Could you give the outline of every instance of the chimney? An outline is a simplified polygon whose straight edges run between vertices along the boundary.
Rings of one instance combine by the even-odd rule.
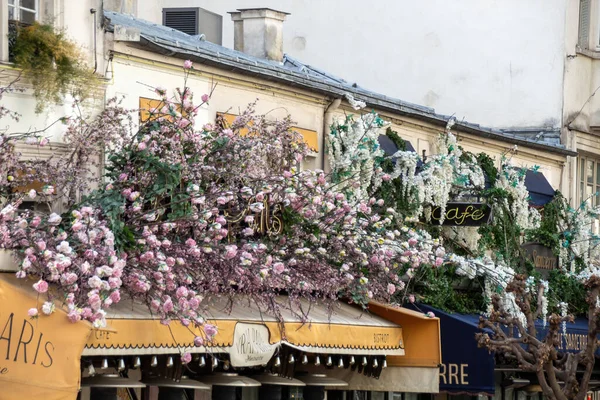
[[[253,8],[249,9],[239,9],[234,12],[230,12],[232,20],[234,21],[234,49],[245,53],[249,55],[275,61],[282,62],[283,58],[283,22],[289,13],[282,12],[267,8]]]

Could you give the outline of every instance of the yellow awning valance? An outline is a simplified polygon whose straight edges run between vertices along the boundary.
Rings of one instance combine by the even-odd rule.
[[[207,320],[218,327],[218,333],[211,344],[211,351],[231,352],[243,329],[255,329],[253,336],[261,335],[260,329],[264,329],[264,344],[276,346],[284,344],[305,352],[337,354],[404,355],[403,330],[398,324],[364,312],[358,308],[344,304],[335,307],[331,316],[326,306],[321,304],[313,305],[307,322],[303,323],[291,312],[282,311],[285,323],[281,324],[273,317],[264,313],[255,305],[237,303],[230,312],[224,312],[228,308],[226,301],[213,299],[208,309]],[[193,346],[194,331],[174,321],[168,326],[162,325],[159,320],[152,318],[145,305],[130,301],[125,301],[112,308],[107,317],[108,324],[116,332],[97,331],[92,335],[85,348],[83,355],[134,354],[163,354],[184,351],[202,352],[208,349]],[[303,309],[309,309],[308,303]]]
[[[415,367],[433,367],[437,368],[441,363],[441,335],[439,318],[433,318],[427,317],[424,313],[420,313],[406,308],[380,304],[372,301],[369,305],[368,311],[373,314],[395,323],[403,327],[403,333],[405,353],[402,357],[388,357],[388,365],[402,367],[408,366]]]
[[[35,307],[40,308],[43,301],[38,299],[31,286],[36,281],[16,279],[13,273],[0,273],[0,397],[4,400],[38,399],[57,400],[75,399],[79,390],[80,376],[80,357],[91,330],[91,325],[86,322],[70,323],[63,310],[57,309],[54,314],[33,319],[28,316],[28,309]]]

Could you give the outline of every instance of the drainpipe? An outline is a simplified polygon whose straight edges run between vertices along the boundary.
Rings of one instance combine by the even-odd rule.
[[[340,106],[342,99],[338,98],[332,101],[326,109],[324,113],[323,123],[322,142],[322,151],[321,156],[322,170],[329,173],[329,168],[326,166],[325,161],[326,144],[327,142],[326,138],[329,133],[330,128],[333,123],[333,114]]]

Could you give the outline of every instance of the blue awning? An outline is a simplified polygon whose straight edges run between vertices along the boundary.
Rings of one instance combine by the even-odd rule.
[[[525,178],[525,185],[529,192],[529,201],[530,205],[537,207],[543,206],[551,201],[555,195],[555,191],[542,173],[531,170],[527,170]]]
[[[493,395],[495,390],[495,379],[494,375],[495,361],[494,353],[478,346],[475,335],[483,331],[478,326],[480,316],[475,314],[451,314],[426,305],[419,304],[418,308],[412,307],[423,312],[432,311],[440,320],[442,352],[442,364],[440,368],[440,392],[473,395],[481,394],[486,395]],[[561,340],[558,350],[562,352],[578,352],[584,349],[587,343],[588,320],[584,318],[577,318],[574,323],[567,323],[565,333],[560,332]],[[543,339],[546,334],[548,327],[544,327],[542,321],[537,321],[536,326],[539,339]],[[600,356],[600,349],[598,349],[595,356]]]
[[[483,331],[478,328],[479,320],[479,315],[450,314],[425,305],[419,305],[419,309],[424,312],[432,311],[440,320],[442,352],[442,364],[440,368],[440,381],[439,385],[440,393],[475,395],[494,395],[495,389],[495,380],[494,373],[495,361],[494,354],[483,348],[479,348],[475,338],[475,334]]]
[[[397,145],[386,135],[379,135],[378,140],[379,144],[384,152],[385,152],[386,156],[391,156],[399,150]],[[406,151],[416,152],[410,141],[404,140]]]

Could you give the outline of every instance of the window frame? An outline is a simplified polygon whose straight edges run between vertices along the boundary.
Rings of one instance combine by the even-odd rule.
[[[586,201],[592,206],[599,207],[600,205],[600,195],[593,196],[591,203],[588,201],[590,200],[586,190],[588,185],[587,176],[588,161],[594,162],[594,167],[592,179],[592,187],[596,190],[592,193],[600,193],[600,156],[591,154],[584,153],[577,156],[576,187],[576,197],[579,205]],[[600,219],[595,219],[591,221],[591,231],[595,234],[600,234]],[[582,172],[582,167],[584,168]]]
[[[587,187],[591,185],[593,190],[591,196],[594,196],[594,193],[600,192],[600,157],[586,154],[582,154],[578,156],[577,169],[577,196],[579,204],[583,203],[585,201],[590,201],[590,196],[587,192]],[[588,163],[593,163],[592,181],[588,183]],[[591,202],[591,206],[600,206],[600,196],[595,196]]]
[[[7,4],[8,9],[7,18],[10,13],[10,8],[14,9],[13,18],[7,20],[11,21],[15,21],[22,22],[20,15],[21,15],[20,10],[24,10],[31,13],[34,13],[34,21],[38,21],[40,12],[40,4],[39,0],[34,0],[34,5],[35,9],[31,9],[26,7],[21,6],[22,0],[13,0],[14,4],[11,5],[8,1]]]

